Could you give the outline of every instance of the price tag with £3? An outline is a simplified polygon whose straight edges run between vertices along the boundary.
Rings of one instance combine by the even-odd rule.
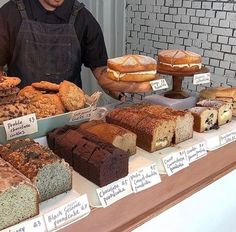
[[[166,89],[168,88],[168,85],[165,79],[160,79],[152,81],[150,83],[154,92],[155,91]]]

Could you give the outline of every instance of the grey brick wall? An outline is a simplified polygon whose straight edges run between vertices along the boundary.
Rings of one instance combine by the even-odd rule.
[[[210,0],[156,0],[127,0],[126,11],[127,11],[126,40],[126,53],[137,53],[147,55],[155,58],[159,50],[166,49],[186,49],[197,53],[203,56],[203,64],[209,68],[212,75],[211,84],[200,86],[193,86],[191,78],[185,78],[183,86],[190,91],[197,92],[207,87],[224,86],[236,86],[236,11],[236,1],[232,0],[220,0],[216,1]]]

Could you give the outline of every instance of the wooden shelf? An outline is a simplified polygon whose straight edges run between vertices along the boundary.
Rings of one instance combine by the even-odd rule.
[[[202,159],[195,162],[185,169],[170,177],[166,176],[167,175],[162,176],[162,183],[142,192],[135,194],[133,194],[125,198],[105,209],[93,209],[90,215],[84,219],[73,224],[61,230],[63,232],[77,232],[78,230],[82,231],[91,232],[98,231],[96,232],[117,231],[129,231],[149,220],[169,208],[190,196],[230,172],[236,168],[236,156],[235,154],[236,142],[234,142],[213,152],[209,152],[207,156]]]

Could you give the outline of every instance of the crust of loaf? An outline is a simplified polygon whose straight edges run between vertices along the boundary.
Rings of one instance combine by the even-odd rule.
[[[224,90],[229,88],[227,87],[218,87],[214,88],[210,88],[202,90],[199,95],[201,99],[214,99],[216,98],[218,94],[219,94]],[[224,95],[225,97],[225,94]],[[220,98],[220,95],[219,96]]]
[[[125,56],[112,59],[108,59],[107,65],[109,69],[123,73],[129,73],[143,71],[149,71],[156,70],[156,60],[150,57],[141,55],[125,55]],[[131,60],[133,62],[128,62]]]
[[[133,82],[140,82],[151,81],[155,79],[156,77],[156,75],[150,74],[133,74],[125,73],[127,74],[122,74],[123,76],[121,78],[117,77],[111,72],[108,71],[107,73],[107,77],[112,80],[116,81]]]

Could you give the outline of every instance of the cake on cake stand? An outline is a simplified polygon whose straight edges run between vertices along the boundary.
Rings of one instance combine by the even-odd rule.
[[[191,71],[192,72],[187,72],[175,71],[177,72],[172,71],[168,71],[159,69],[158,65],[157,68],[157,72],[160,74],[168,75],[172,76],[173,85],[172,90],[164,94],[165,97],[169,98],[178,99],[182,99],[190,97],[188,96],[190,95],[186,92],[182,90],[182,83],[185,77],[192,77],[196,74],[207,73],[209,72],[209,69],[206,67],[202,67],[201,70],[195,72]]]

